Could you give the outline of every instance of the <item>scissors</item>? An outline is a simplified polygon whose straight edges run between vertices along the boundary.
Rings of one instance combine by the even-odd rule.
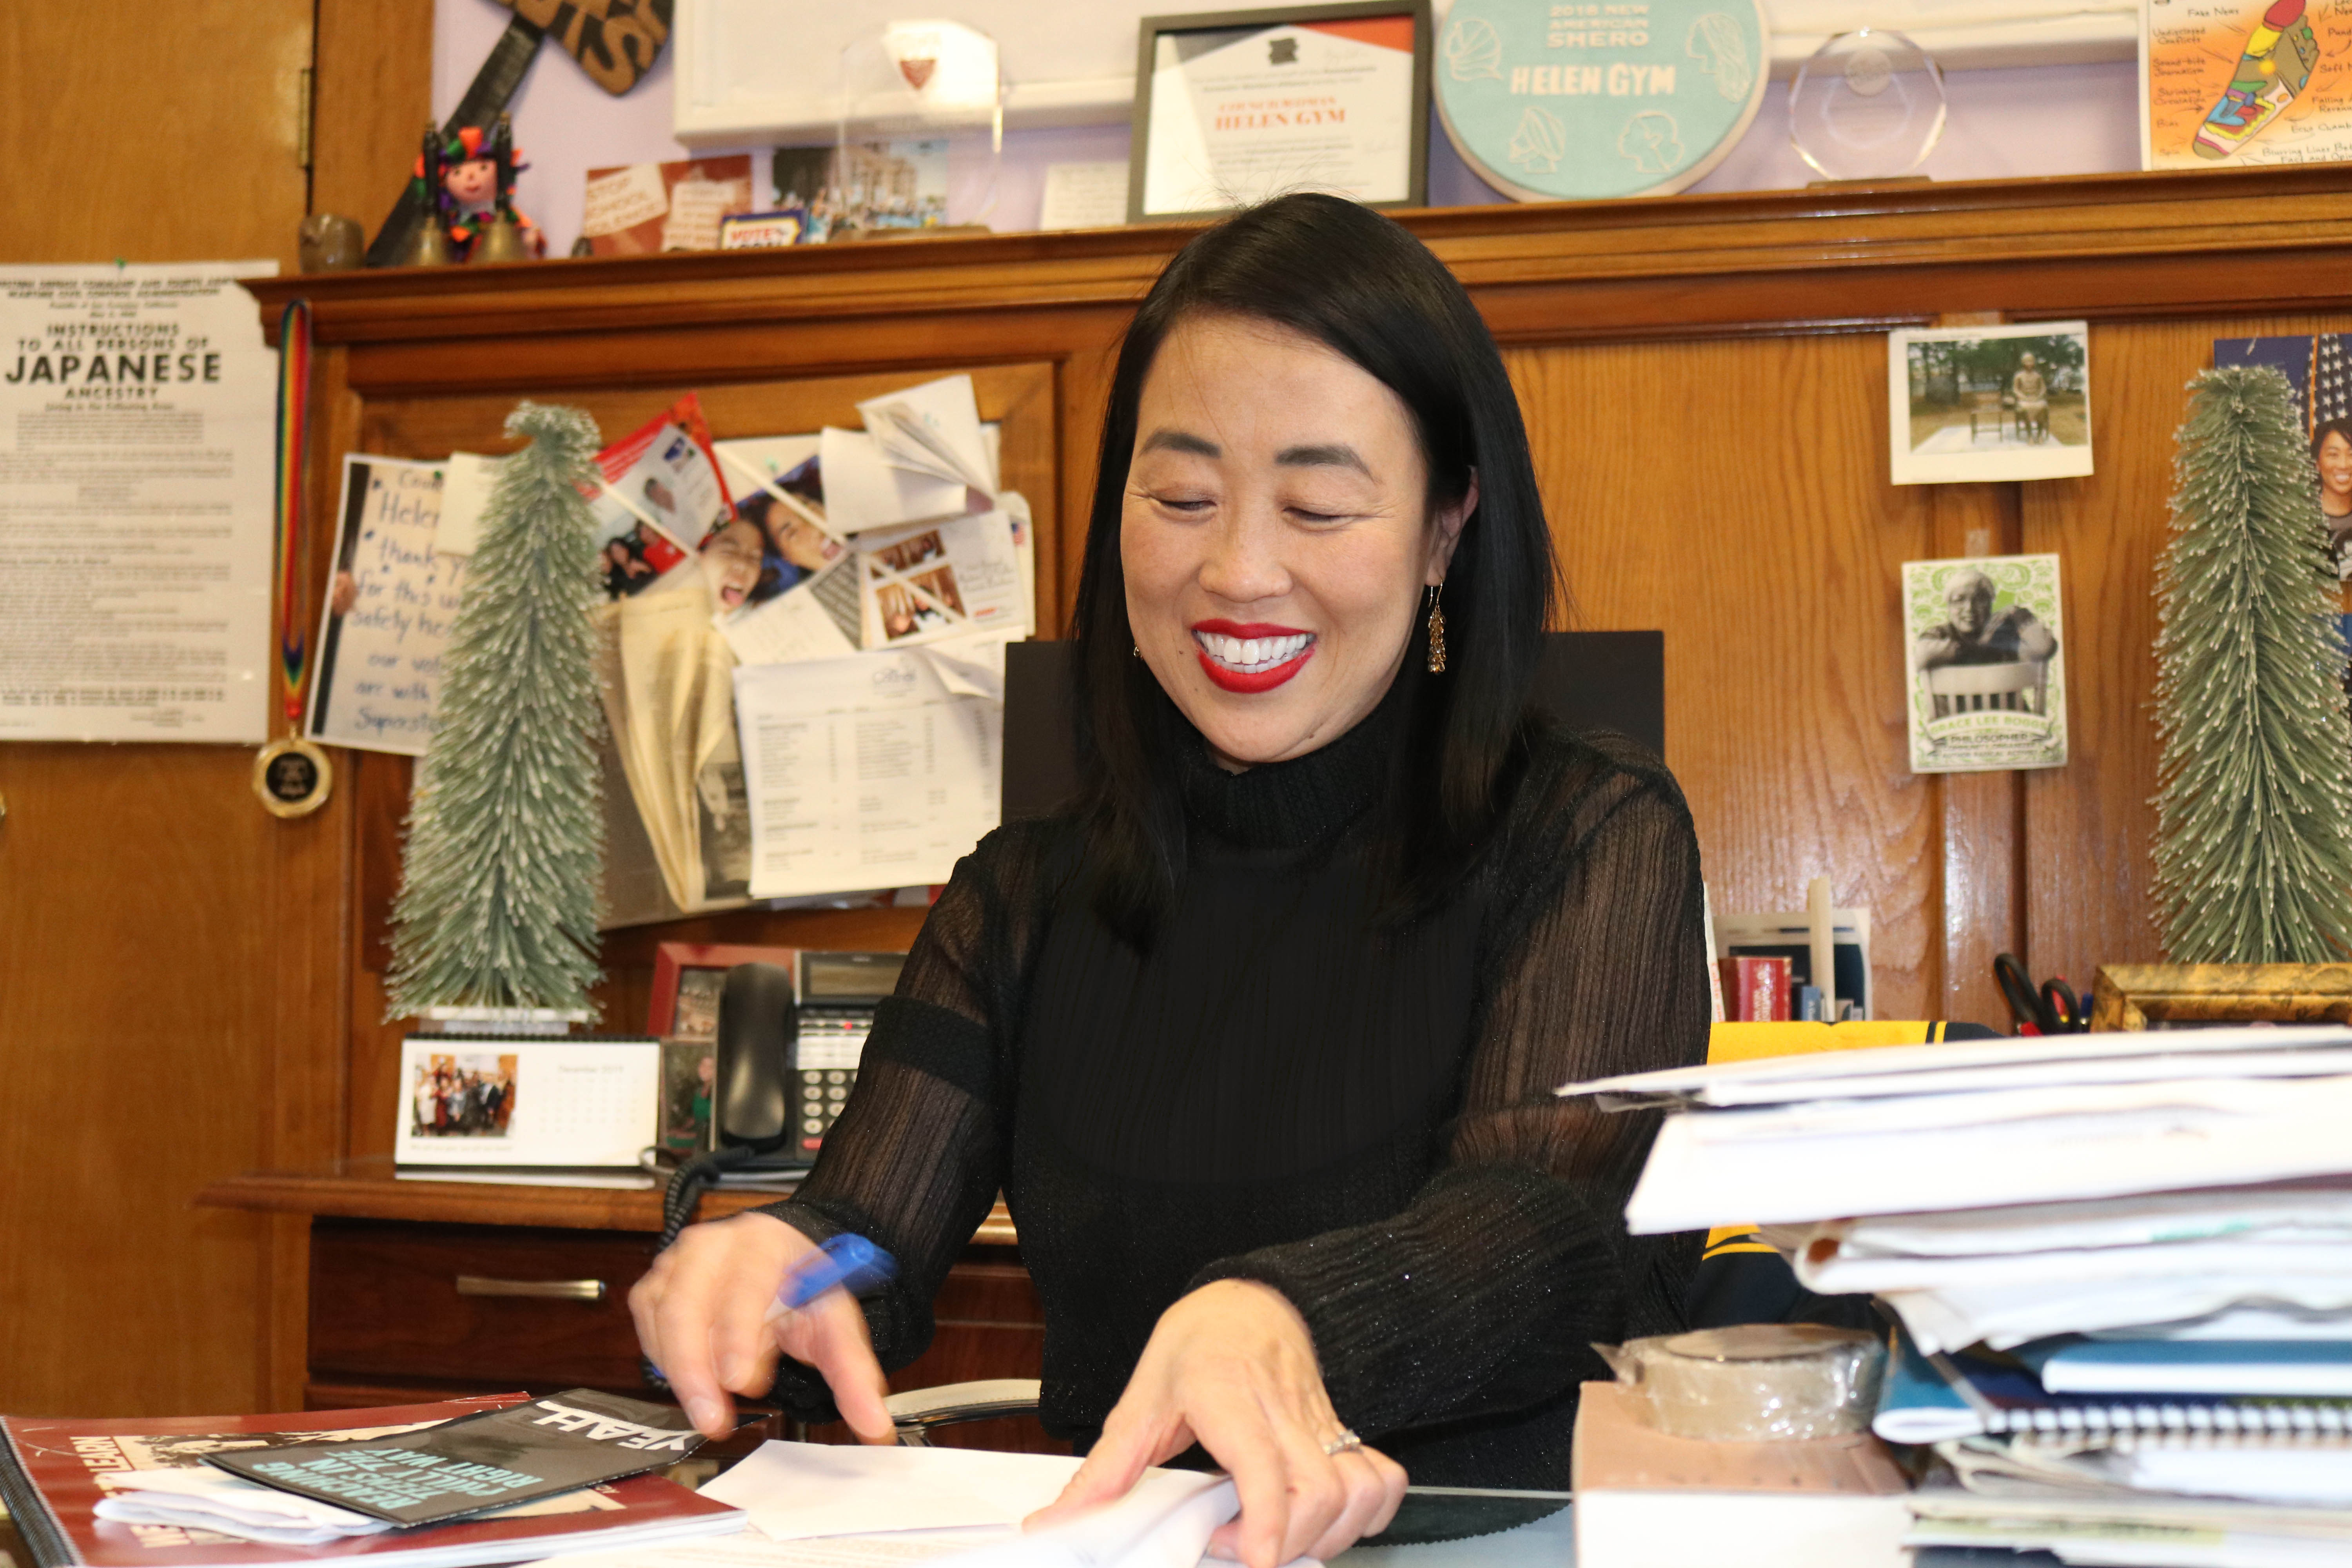
[[[2043,1011],[2049,1016],[2058,1033],[2087,1032],[2089,1026],[2088,1008],[2063,976],[2054,976],[2042,984],[2038,994]]]
[[[2012,953],[2001,952],[1995,957],[1993,966],[1996,982],[2011,1014],[2014,1031],[2020,1034],[2040,1035],[2045,1032],[2044,1025],[2049,1021],[2042,998],[2024,966]]]
[[[2088,1026],[2087,1008],[2063,976],[2054,976],[2037,987],[2021,961],[2005,952],[1994,959],[1995,977],[2011,1014],[2014,1026],[2020,1035],[2050,1035],[2085,1031]]]

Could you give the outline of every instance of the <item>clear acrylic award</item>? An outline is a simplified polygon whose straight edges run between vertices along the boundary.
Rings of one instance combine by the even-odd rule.
[[[951,20],[894,21],[849,43],[839,55],[839,119],[829,178],[811,219],[831,237],[984,224],[996,205],[1003,143],[1004,89],[997,45],[988,35]]]
[[[1790,141],[1801,158],[1823,179],[1833,181],[1886,179],[1911,174],[1937,144],[1946,124],[1948,107],[1941,70],[1933,58],[1901,32],[1867,27],[1832,36],[1801,66],[1789,96]]]

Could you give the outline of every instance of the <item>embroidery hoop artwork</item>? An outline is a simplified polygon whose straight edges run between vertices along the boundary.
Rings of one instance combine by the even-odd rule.
[[[1601,199],[1681,191],[1713,169],[1748,130],[1762,100],[1769,60],[1769,35],[1759,0],[1635,0],[1635,4],[1546,3],[1542,0],[1455,0],[1438,35],[1433,79],[1443,124],[1461,156],[1493,186],[1521,200]]]

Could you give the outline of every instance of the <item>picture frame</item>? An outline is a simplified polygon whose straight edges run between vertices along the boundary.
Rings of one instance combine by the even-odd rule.
[[[657,944],[646,1029],[662,1040],[657,1146],[667,1157],[682,1160],[712,1147],[711,1116],[716,1079],[716,1029],[719,995],[729,970],[746,963],[774,963],[797,974],[798,948],[667,942]]]
[[[646,1025],[647,1032],[667,1038],[715,1040],[718,992],[728,971],[745,963],[771,963],[794,970],[799,950],[788,947],[665,942],[656,945],[654,979]]]
[[[2352,964],[2129,964],[2099,966],[2094,976],[2091,1029],[2095,1032],[2229,1024],[2272,1023],[2285,1024],[2352,1023]]]
[[[1139,26],[1128,207],[1129,224],[1213,217],[1259,199],[1297,188],[1328,189],[1383,210],[1426,205],[1433,24],[1429,0],[1341,0],[1268,8],[1142,17]],[[1328,100],[1328,109],[1359,116],[1355,121],[1276,119],[1297,110],[1266,107],[1257,94],[1293,92],[1282,70],[1301,67],[1298,89]],[[1226,126],[1213,153],[1198,119],[1202,93],[1219,93],[1262,122]],[[1343,147],[1331,147],[1328,123],[1366,126]],[[1237,49],[1264,41],[1268,47],[1265,64],[1245,67]],[[1194,96],[1180,101],[1168,89],[1189,79]],[[1190,35],[1193,51],[1178,56],[1177,35]],[[1211,186],[1224,199],[1203,202],[1197,195]],[[1213,64],[1225,75],[1203,79]],[[1179,130],[1190,131],[1183,146],[1177,146]],[[1318,170],[1340,176],[1326,182]]]

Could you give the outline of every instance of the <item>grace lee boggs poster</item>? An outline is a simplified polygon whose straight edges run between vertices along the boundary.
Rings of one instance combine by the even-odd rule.
[[[236,279],[275,273],[274,262],[0,268],[0,739],[259,742],[266,738],[271,683],[270,616],[277,356],[263,342],[258,308]]]
[[[1912,769],[1916,773],[1991,771],[2063,766],[2068,748],[2058,555],[2044,554],[1906,563],[1902,573],[1908,683],[1906,703]]]

